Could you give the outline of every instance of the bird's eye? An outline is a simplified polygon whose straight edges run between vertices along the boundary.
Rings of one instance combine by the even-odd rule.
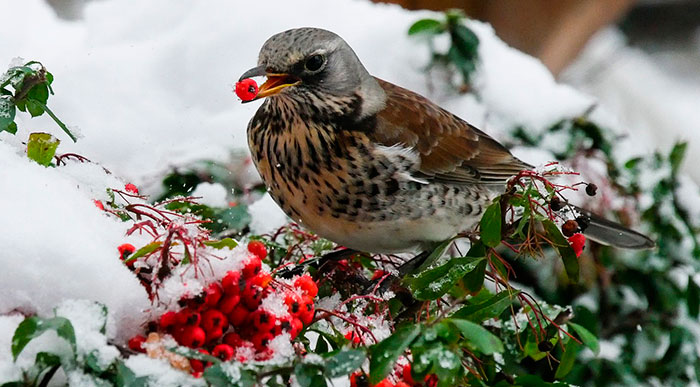
[[[318,54],[315,54],[308,58],[305,63],[305,68],[310,71],[314,72],[319,70],[323,65],[325,61],[325,59],[322,55]]]

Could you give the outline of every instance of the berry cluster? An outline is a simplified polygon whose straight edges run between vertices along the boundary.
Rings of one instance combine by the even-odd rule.
[[[289,284],[273,280],[271,274],[262,268],[262,261],[268,254],[263,242],[253,241],[248,244],[249,260],[240,271],[228,271],[220,281],[211,283],[203,292],[193,297],[180,299],[181,310],[165,312],[151,328],[171,335],[179,344],[219,358],[224,361],[233,360],[241,362],[252,360],[264,361],[271,358],[274,352],[268,345],[273,339],[285,333],[289,334],[291,340],[295,339],[302,329],[313,321],[315,308],[313,300],[318,291],[317,285],[309,275],[302,275]],[[269,296],[278,297],[284,300],[285,311],[273,311],[263,308],[263,299]],[[207,365],[200,360],[190,359],[193,376],[199,376]],[[142,344],[146,339],[142,336],[136,336],[129,341],[129,347],[134,350],[143,352]]]

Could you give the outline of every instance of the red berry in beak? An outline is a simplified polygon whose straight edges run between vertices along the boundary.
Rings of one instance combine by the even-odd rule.
[[[254,99],[257,95],[259,90],[257,83],[252,79],[248,78],[240,81],[236,83],[235,88],[236,95],[243,101],[250,101]]]

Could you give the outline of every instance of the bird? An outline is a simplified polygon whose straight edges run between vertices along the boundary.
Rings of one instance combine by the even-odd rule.
[[[264,43],[259,53],[257,66],[243,73],[239,80],[262,76],[267,77],[254,100],[265,99],[248,124],[247,137],[252,159],[272,198],[289,217],[320,236],[353,250],[374,253],[424,252],[464,231],[473,229],[495,197],[503,193],[508,179],[522,171],[534,168],[517,158],[505,147],[486,133],[420,95],[371,75],[346,41],[333,32],[317,28],[305,27],[287,30],[274,35]],[[628,249],[652,248],[655,243],[644,235],[591,213],[585,213],[590,218],[586,233],[598,242]]]

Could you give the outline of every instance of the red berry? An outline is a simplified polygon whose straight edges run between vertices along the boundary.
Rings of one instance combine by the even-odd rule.
[[[159,325],[161,329],[167,329],[173,326],[177,323],[177,315],[175,312],[171,311],[167,311],[162,315],[161,316],[159,320]]]
[[[351,342],[356,345],[360,344],[361,342],[362,341],[360,336],[354,333],[356,332],[353,331],[349,331],[348,333],[344,335],[345,338]]]
[[[350,386],[353,387],[364,387],[369,386],[369,382],[366,375],[362,371],[358,371],[350,375]]]
[[[241,338],[238,334],[234,332],[230,332],[223,336],[222,342],[234,348],[236,348],[240,346],[242,342]]]
[[[136,249],[132,244],[126,243],[119,246],[118,245],[118,250],[120,254],[121,259],[123,260],[133,253]]]
[[[207,333],[211,332],[215,330],[220,330],[228,325],[228,320],[224,314],[220,311],[216,309],[210,309],[202,313],[201,318],[201,326]]]
[[[371,278],[372,281],[377,280],[383,277],[387,274],[388,274],[386,271],[382,270],[375,270],[372,277]]]
[[[243,322],[247,320],[250,313],[246,307],[242,304],[238,304],[228,315],[228,319],[231,324],[235,326],[240,326]]]
[[[586,237],[582,234],[581,233],[577,233],[568,238],[568,241],[573,249],[577,257],[581,257],[580,256],[585,246]]]
[[[241,273],[236,271],[229,271],[224,277],[221,282],[223,289],[226,294],[236,294],[234,295],[240,294],[241,290],[242,290]]]
[[[238,295],[227,295],[222,297],[218,304],[217,309],[223,313],[228,315],[239,302],[241,297]]]
[[[131,183],[127,183],[125,186],[125,191],[132,194],[138,195],[139,193],[138,189],[135,185]]]
[[[262,264],[261,260],[257,255],[253,255],[244,267],[242,271],[243,277],[247,279],[253,277],[258,274],[261,270]]]
[[[314,308],[313,299],[309,296],[302,296],[301,310],[299,316],[299,317],[305,325],[309,325],[312,322],[314,314]]]
[[[287,305],[289,313],[294,316],[298,316],[301,310],[301,297],[294,293],[288,292],[285,296],[285,304]]]
[[[138,335],[133,337],[128,341],[128,346],[131,350],[143,353],[147,352],[146,351],[142,346],[146,341],[146,337],[142,335]]]
[[[253,343],[256,349],[261,350],[265,349],[268,345],[270,341],[274,339],[274,337],[271,333],[267,332],[259,332],[255,334],[254,334],[251,340]]]
[[[222,296],[223,292],[221,285],[215,282],[209,285],[205,290],[204,297],[204,305],[211,307],[216,306]]]
[[[103,211],[105,210],[103,203],[99,200],[93,200],[95,206],[99,209]]]
[[[230,360],[233,356],[235,352],[233,347],[227,344],[220,344],[215,346],[212,351],[212,355],[222,360],[222,361],[226,361]]]
[[[267,250],[265,246],[262,242],[258,241],[250,241],[247,247],[249,252],[253,254],[262,260],[266,258],[267,254]]]
[[[255,329],[259,331],[270,332],[275,326],[277,319],[274,315],[264,310],[259,309],[250,314],[250,318]]]
[[[374,385],[372,386],[375,387],[394,387],[394,384],[389,381],[388,379],[385,379]]]
[[[203,373],[205,367],[204,366],[203,362],[197,359],[190,359],[189,361],[193,376],[200,373]]]
[[[176,316],[176,320],[178,324],[183,325],[189,325],[198,326],[201,321],[201,316],[198,312],[188,309],[182,309],[181,311],[177,312]]]
[[[399,381],[393,386],[396,387],[410,387],[412,386],[403,381]]]
[[[272,280],[272,277],[270,273],[260,272],[250,280],[250,282],[261,287],[262,288],[266,288]]]
[[[415,385],[416,383],[413,378],[411,374],[411,365],[412,364],[408,363],[403,366],[403,374],[402,372],[403,380],[405,381],[411,385]]]
[[[312,298],[316,296],[318,292],[318,288],[316,284],[313,280],[309,275],[303,275],[295,280],[294,286],[300,288],[306,294]]]
[[[290,335],[292,340],[296,338],[303,329],[303,325],[302,321],[298,318],[293,318],[291,323],[292,327],[290,331]]]
[[[254,99],[257,95],[258,91],[258,84],[252,79],[248,78],[240,81],[236,83],[235,88],[235,92],[238,97],[243,101],[250,101]]]
[[[263,294],[263,289],[259,286],[250,282],[246,284],[241,297],[242,301],[249,310],[255,310],[260,304],[262,300]]]
[[[193,348],[197,348],[201,346],[205,343],[206,338],[206,334],[204,330],[198,326],[194,326],[190,325],[185,327],[180,336],[180,344],[186,346]]]
[[[437,387],[438,382],[438,378],[436,374],[435,374],[426,375],[426,376],[424,380],[427,387]]]

